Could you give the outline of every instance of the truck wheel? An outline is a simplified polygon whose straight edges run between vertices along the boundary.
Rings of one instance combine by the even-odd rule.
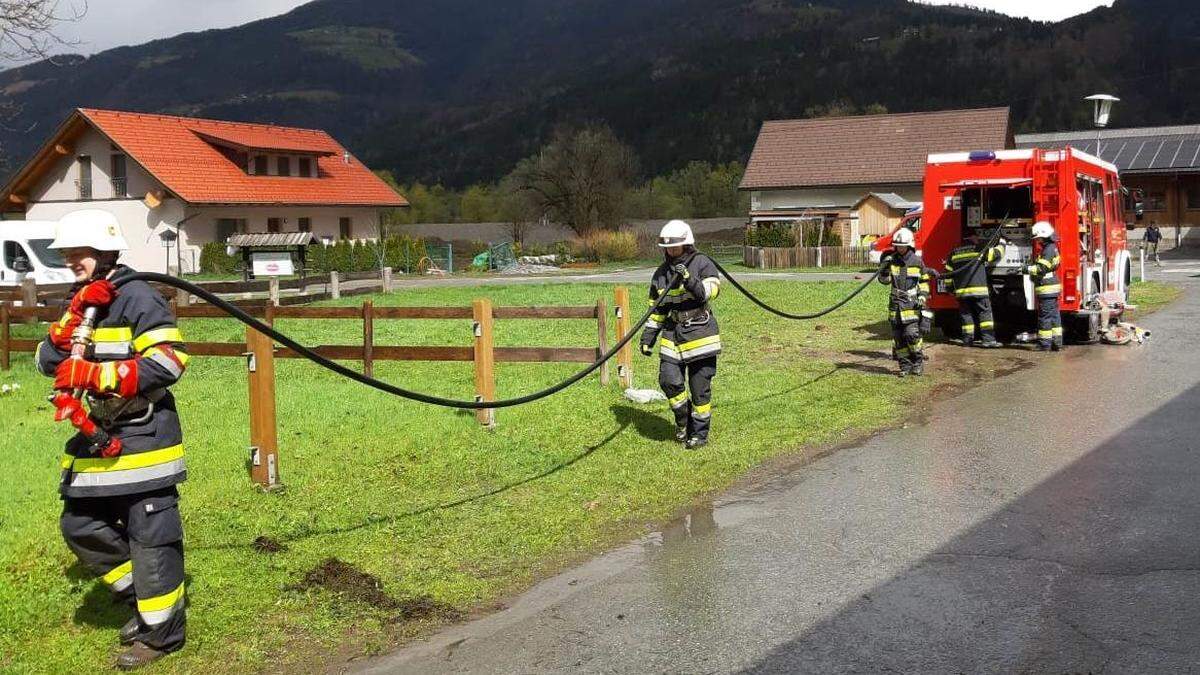
[[[1124,281],[1123,288],[1123,300],[1126,305],[1129,304],[1131,295],[1132,273],[1132,267],[1131,262],[1127,260],[1124,265],[1123,276]]]
[[[1071,322],[1072,329],[1071,332],[1073,341],[1079,344],[1097,344],[1100,340],[1101,332],[1100,317],[1099,313],[1090,313],[1086,314],[1075,314]]]

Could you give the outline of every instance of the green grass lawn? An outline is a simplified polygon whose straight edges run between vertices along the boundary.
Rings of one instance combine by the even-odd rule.
[[[552,399],[497,413],[498,428],[485,432],[471,414],[396,400],[300,361],[277,361],[282,493],[261,494],[250,487],[246,470],[248,435],[245,364],[241,359],[196,358],[176,390],[185,431],[190,479],[182,487],[189,581],[189,642],[185,650],[155,667],[156,672],[240,672],[328,664],[358,654],[373,653],[458,616],[483,608],[580,558],[635,536],[702,496],[723,489],[767,459],[883,426],[903,403],[956,376],[951,371],[899,385],[886,358],[885,288],[878,286],[820,322],[796,323],[770,318],[730,288],[715,302],[726,346],[714,383],[714,442],[700,451],[684,452],[671,439],[672,427],[665,404],[642,406],[625,401],[615,384],[604,389],[593,376]],[[29,355],[19,355],[0,382],[21,384],[19,392],[0,397],[1,440],[7,456],[0,489],[0,672],[90,672],[108,666],[118,650],[115,631],[129,616],[78,568],[58,534],[57,461],[69,429],[53,425],[46,380],[34,372]],[[583,284],[409,290],[375,298],[377,304],[464,306],[474,297],[489,297],[498,305],[585,305],[612,296],[612,286]],[[473,397],[471,364],[376,363],[376,376],[412,389],[465,399]],[[496,323],[496,345],[586,346],[596,341],[593,321],[509,321]],[[375,330],[377,344],[471,345],[470,321],[378,321]],[[752,282],[765,300],[795,311],[827,306],[855,287],[850,283]],[[508,397],[544,387],[575,371],[576,365],[499,364],[498,396]],[[362,330],[356,321],[280,321],[277,325],[306,343],[356,343]],[[229,320],[184,320],[181,327],[191,340],[243,340],[244,328]],[[637,387],[656,387],[657,360],[634,356]],[[17,337],[39,334],[42,327],[17,327]]]

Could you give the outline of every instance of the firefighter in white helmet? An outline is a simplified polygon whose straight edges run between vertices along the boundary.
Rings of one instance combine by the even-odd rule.
[[[930,289],[930,275],[921,258],[915,251],[915,238],[913,232],[906,228],[900,228],[893,234],[892,249],[884,259],[878,278],[878,282],[890,286],[888,313],[893,335],[893,355],[899,364],[899,376],[923,375],[924,345],[921,329],[921,313],[926,310]]]
[[[1063,349],[1063,330],[1059,302],[1062,286],[1057,274],[1061,261],[1056,241],[1057,237],[1054,228],[1049,222],[1039,221],[1032,227],[1032,237],[1034,241],[1034,258],[1025,270],[1033,279],[1037,305],[1038,339],[1036,348],[1040,351],[1050,350],[1057,351]]]
[[[661,296],[666,295],[666,301],[647,323],[641,339],[640,351],[651,357],[657,344],[660,357],[659,382],[673,412],[676,426],[675,438],[689,449],[702,447],[708,443],[712,413],[712,380],[716,373],[717,357],[722,348],[717,321],[709,304],[720,292],[720,277],[714,261],[696,250],[694,236],[689,224],[680,220],[672,220],[661,229],[658,244],[664,254],[664,261],[653,274],[649,291],[649,301],[652,306]]]
[[[90,572],[102,579],[114,596],[134,609],[133,616],[120,631],[119,640],[129,648],[119,656],[116,665],[123,670],[140,667],[182,647],[185,639],[183,534],[176,485],[186,479],[180,422],[169,387],[181,377],[188,359],[176,321],[163,297],[144,281],[129,282],[118,290],[113,283],[134,272],[116,260],[128,248],[115,217],[104,210],[84,210],[67,214],[59,222],[50,248],[60,250],[76,279],[75,293],[63,317],[52,326],[35,354],[38,369],[53,378],[56,391],[85,391],[89,420],[121,444],[98,448],[81,433],[67,441],[59,490],[65,503],[59,525],[67,545]],[[99,308],[93,342],[81,359],[71,358],[72,335],[90,306]]]

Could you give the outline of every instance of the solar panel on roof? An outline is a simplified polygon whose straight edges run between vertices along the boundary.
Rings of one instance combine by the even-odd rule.
[[[1118,141],[1114,141],[1113,144],[1119,146],[1111,157],[1110,161],[1117,166],[1119,170],[1125,170],[1129,167],[1140,144],[1127,140]]]
[[[1151,160],[1156,152],[1161,146],[1161,141],[1155,139],[1151,139],[1140,143],[1135,155],[1129,166],[1129,170],[1139,170],[1149,167]]]

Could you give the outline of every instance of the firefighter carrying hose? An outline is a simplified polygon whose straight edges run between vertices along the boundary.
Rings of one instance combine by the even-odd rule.
[[[981,238],[977,235],[971,235],[965,244],[953,250],[946,261],[944,278],[947,290],[953,290],[958,301],[962,326],[962,339],[965,346],[977,345],[986,348],[997,348],[1003,346],[996,339],[988,276],[988,269],[1004,258],[1007,243],[1005,239],[999,238],[996,246],[981,251]]]
[[[92,423],[115,441],[101,448],[82,432],[66,443],[60,492],[65,503],[59,525],[67,545],[90,572],[101,578],[117,599],[134,609],[134,615],[119,631],[120,644],[128,646],[115,665],[124,670],[137,668],[181,648],[185,640],[185,614],[183,536],[176,485],[186,479],[181,428],[174,400],[168,388],[181,377],[188,359],[177,324],[164,298],[145,282],[129,282],[117,292],[112,282],[134,271],[116,262],[120,252],[128,249],[115,216],[103,210],[82,210],[62,217],[50,248],[60,250],[76,278],[76,292],[64,316],[50,327],[49,334],[37,349],[36,360],[39,371],[55,378],[56,402],[73,400],[68,392],[82,392],[91,408],[81,427]],[[72,356],[73,337],[91,307],[99,309],[92,342],[79,357]]]
[[[1040,351],[1052,350],[1059,351],[1063,348],[1063,330],[1059,302],[1062,286],[1056,273],[1061,263],[1060,255],[1057,247],[1055,230],[1049,222],[1041,221],[1034,225],[1032,232],[1035,246],[1034,251],[1034,260],[1025,270],[1033,279],[1037,305],[1038,339],[1036,349]]]
[[[675,438],[691,450],[707,444],[712,423],[711,382],[716,373],[717,359],[722,347],[717,322],[709,304],[720,292],[719,272],[711,259],[696,251],[693,232],[686,222],[673,219],[662,228],[658,243],[664,252],[664,261],[654,273],[649,291],[651,306],[664,294],[668,297],[657,314],[651,315],[642,334],[640,349],[643,355],[651,356],[657,343],[660,356],[659,382],[674,414],[676,429]],[[669,286],[672,277],[678,275],[675,286]]]
[[[923,375],[924,347],[921,325],[930,292],[930,275],[921,258],[914,249],[914,236],[912,231],[901,227],[893,236],[892,243],[893,249],[883,262],[878,279],[881,284],[890,285],[888,312],[894,340],[893,354],[900,367],[899,377],[910,375]]]

